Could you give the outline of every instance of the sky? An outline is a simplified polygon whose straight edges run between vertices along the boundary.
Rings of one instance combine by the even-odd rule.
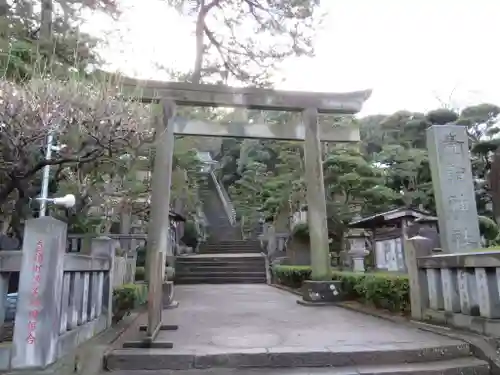
[[[316,56],[312,58],[290,59],[281,69],[286,82],[276,84],[278,89],[337,92],[350,91],[370,88],[374,92],[365,105],[361,114],[391,113],[400,110],[427,111],[444,105],[459,109],[472,104],[488,102],[500,105],[500,55],[498,46],[500,1],[487,0],[323,0],[322,10],[328,12],[325,21],[315,40]],[[106,34],[110,45],[102,53],[110,70],[119,70],[128,75],[146,79],[168,79],[167,74],[158,69],[158,64],[181,70],[190,70],[194,57],[193,22],[178,15],[161,0],[122,0],[123,12],[118,25],[99,15],[88,17],[87,30],[97,34]]]

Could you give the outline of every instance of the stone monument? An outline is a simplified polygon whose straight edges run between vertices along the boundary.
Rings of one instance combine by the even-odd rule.
[[[467,252],[481,247],[478,218],[471,167],[469,148],[469,140],[465,126],[449,125],[435,125],[427,128],[427,145],[429,153],[429,162],[432,175],[433,187],[439,223],[440,238],[441,246],[444,252],[453,253]]]
[[[13,369],[44,368],[55,361],[57,357],[57,346],[59,335],[62,297],[60,293],[63,279],[64,257],[66,246],[66,224],[51,217],[40,217],[42,218],[31,219],[26,222],[22,253],[18,298],[13,341],[14,346],[11,364]]]

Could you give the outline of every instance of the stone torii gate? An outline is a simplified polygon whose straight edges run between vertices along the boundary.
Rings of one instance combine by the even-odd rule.
[[[150,259],[149,276],[149,298],[147,335],[150,342],[154,340],[161,327],[161,309],[164,254],[173,255],[167,240],[174,135],[210,136],[289,140],[304,140],[306,185],[307,190],[308,218],[311,251],[312,281],[305,289],[304,301],[328,302],[336,297],[335,286],[331,279],[325,193],[323,178],[321,142],[359,142],[359,128],[354,125],[318,125],[318,114],[337,114],[350,115],[358,113],[371,94],[371,90],[346,93],[328,93],[298,92],[251,88],[236,88],[224,86],[135,80],[126,78],[121,82],[125,95],[147,103],[161,102],[163,119],[156,122],[156,154],[152,177],[152,190],[150,223],[148,231],[148,248],[147,255]],[[302,112],[302,122],[295,124],[276,124],[233,122],[225,124],[181,118],[175,115],[175,105],[243,108],[265,110]]]

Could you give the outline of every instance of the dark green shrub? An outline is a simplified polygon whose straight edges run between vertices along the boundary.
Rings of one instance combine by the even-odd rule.
[[[136,263],[136,267],[145,267],[146,259],[146,246],[141,246],[136,249],[137,254]]]
[[[183,236],[181,240],[185,245],[194,249],[195,249],[198,243],[198,232],[196,228],[196,226],[194,222],[190,220],[189,220],[185,222],[184,228],[184,232]]]
[[[354,300],[370,304],[376,307],[386,309],[395,312],[401,312],[406,313],[410,311],[409,283],[408,277],[405,275],[386,273],[368,273],[364,274],[351,272],[337,271],[333,270],[333,280],[338,280],[342,282],[342,289],[347,299]],[[309,280],[311,277],[311,269],[307,266],[288,266],[281,265],[272,267],[272,271],[275,282],[293,288],[300,288],[304,280]]]
[[[289,266],[280,265],[272,267],[272,273],[274,281],[279,284],[293,288],[300,288],[304,280],[308,280],[311,279],[311,268],[308,266]]]
[[[300,224],[295,225],[291,234],[292,238],[295,238],[302,241],[309,241],[309,228],[307,223],[298,223]]]
[[[125,316],[130,315],[131,311],[140,305],[144,303],[147,299],[147,288],[146,284],[126,284],[122,286],[115,288],[113,291],[112,309],[113,313],[113,322],[116,323],[122,320]]]

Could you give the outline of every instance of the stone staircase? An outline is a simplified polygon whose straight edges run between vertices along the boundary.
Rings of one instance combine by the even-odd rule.
[[[264,255],[255,253],[254,254],[242,253],[240,254],[204,254],[178,257],[176,261],[176,267],[175,284],[243,284],[266,283],[266,264]]]
[[[256,253],[262,253],[260,242],[259,240],[254,240],[251,239],[247,240],[234,240],[215,242],[210,242],[200,245],[200,254],[227,254]]]
[[[200,187],[200,193],[199,191],[200,198],[203,203],[203,210],[209,226],[208,229],[211,241],[219,242],[220,241],[236,240],[241,239],[241,232],[237,227],[232,225],[224,208],[224,206],[218,193],[215,184],[210,175],[208,175],[207,179]]]
[[[260,250],[260,245],[258,241],[233,240],[233,241],[210,242],[202,245],[200,249],[200,254],[196,255],[183,256],[176,259],[176,273],[175,280],[176,284],[213,284],[244,283],[248,284],[253,283],[266,283],[266,260],[264,255]]]
[[[260,242],[256,240],[242,240],[238,227],[231,224],[215,182],[209,174],[200,191],[200,197],[203,202],[204,212],[208,222],[209,242],[202,244],[197,255],[177,256],[175,267],[176,271],[175,278],[175,284],[244,284],[267,283],[266,257],[261,252]]]

